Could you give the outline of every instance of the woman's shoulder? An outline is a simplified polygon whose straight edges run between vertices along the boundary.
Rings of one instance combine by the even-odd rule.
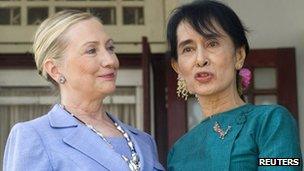
[[[28,121],[19,122],[15,124],[12,128],[12,132],[13,130],[28,131],[38,131],[37,127],[40,127],[42,125],[46,125],[44,124],[48,122],[48,119],[46,115],[43,115],[39,117]]]
[[[24,142],[22,143],[23,145],[21,146],[36,145],[41,144],[41,136],[43,133],[42,127],[39,125],[42,125],[42,123],[46,122],[46,116],[41,116],[41,117],[28,121],[23,122],[19,122],[14,125],[11,130],[8,138],[8,142],[10,141],[18,144],[19,141]]]
[[[250,130],[254,130],[258,132],[264,130],[269,130],[267,131],[275,130],[279,128],[286,128],[284,127],[296,128],[297,124],[294,118],[287,108],[286,110],[285,106],[278,105],[252,105],[252,109],[247,113],[247,122],[246,127],[251,128]],[[290,129],[285,129],[288,130],[292,130]]]
[[[45,149],[45,145],[42,137],[45,132],[41,129],[40,125],[46,122],[47,119],[45,115],[35,119],[24,122],[20,122],[14,125],[10,132],[9,136],[6,143],[3,165],[6,169],[3,170],[11,170],[11,168],[16,168],[12,170],[29,170],[26,168],[33,168],[42,167],[46,170],[51,170],[51,166],[49,162],[48,152]],[[32,165],[33,161],[39,161],[34,163],[36,165]],[[46,125],[48,124],[43,124]]]
[[[254,124],[253,134],[255,138],[255,141],[259,147],[260,157],[300,157],[301,153],[299,141],[299,134],[296,121],[293,117],[291,113],[284,107],[280,105],[258,105],[251,111],[251,115],[257,119],[252,119],[250,123],[254,123]],[[288,150],[285,146],[289,146]]]
[[[296,136],[297,132],[297,122],[289,111],[289,110],[284,107],[285,106],[277,105],[254,105],[253,110],[252,109],[248,115],[248,122],[247,127],[249,128],[250,127],[255,129],[249,129],[254,131],[257,138],[264,139],[271,136],[272,135],[276,134],[280,134],[280,136],[291,135]]]
[[[288,109],[283,106],[279,105],[275,104],[277,105],[252,105],[252,110],[249,111],[248,116],[250,118],[260,120],[271,120],[275,121],[281,119],[295,120],[294,119],[292,115]]]

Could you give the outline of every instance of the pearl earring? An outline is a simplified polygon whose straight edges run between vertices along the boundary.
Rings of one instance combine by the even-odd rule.
[[[66,81],[66,79],[62,74],[59,78],[59,82],[60,84],[64,84]]]

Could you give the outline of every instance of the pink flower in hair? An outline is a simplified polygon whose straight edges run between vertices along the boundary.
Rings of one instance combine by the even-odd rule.
[[[251,72],[250,70],[246,68],[242,68],[239,72],[239,74],[241,77],[241,81],[243,89],[243,90],[247,90],[250,84],[250,83],[252,76]]]

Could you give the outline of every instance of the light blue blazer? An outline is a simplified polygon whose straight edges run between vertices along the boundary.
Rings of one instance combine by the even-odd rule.
[[[107,170],[116,171],[130,171],[125,161],[98,136],[92,131],[84,125],[80,123],[57,104],[51,110],[48,114],[31,121],[16,124],[11,131],[6,145],[3,164],[3,171],[34,171],[39,170],[43,171],[58,170],[81,171],[103,171]],[[163,166],[158,161],[156,145],[154,140],[151,136],[132,127],[122,123],[116,117],[109,116],[125,129],[125,131],[129,134],[134,144],[141,161],[141,170],[145,171],[164,170]]]

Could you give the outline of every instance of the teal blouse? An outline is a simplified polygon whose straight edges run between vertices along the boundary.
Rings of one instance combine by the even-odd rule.
[[[204,120],[178,140],[169,152],[167,163],[168,162],[168,171],[196,171],[200,170],[215,171],[237,170],[242,171],[265,170],[301,170],[302,166],[280,166],[258,166],[258,158],[301,158],[301,154],[298,131],[296,122],[291,115],[288,110],[281,106],[277,105],[261,105],[257,106],[250,104],[246,104],[232,110],[214,115]],[[222,140],[219,133],[215,131],[215,125],[217,121],[219,127],[224,133],[230,125],[230,129]]]

